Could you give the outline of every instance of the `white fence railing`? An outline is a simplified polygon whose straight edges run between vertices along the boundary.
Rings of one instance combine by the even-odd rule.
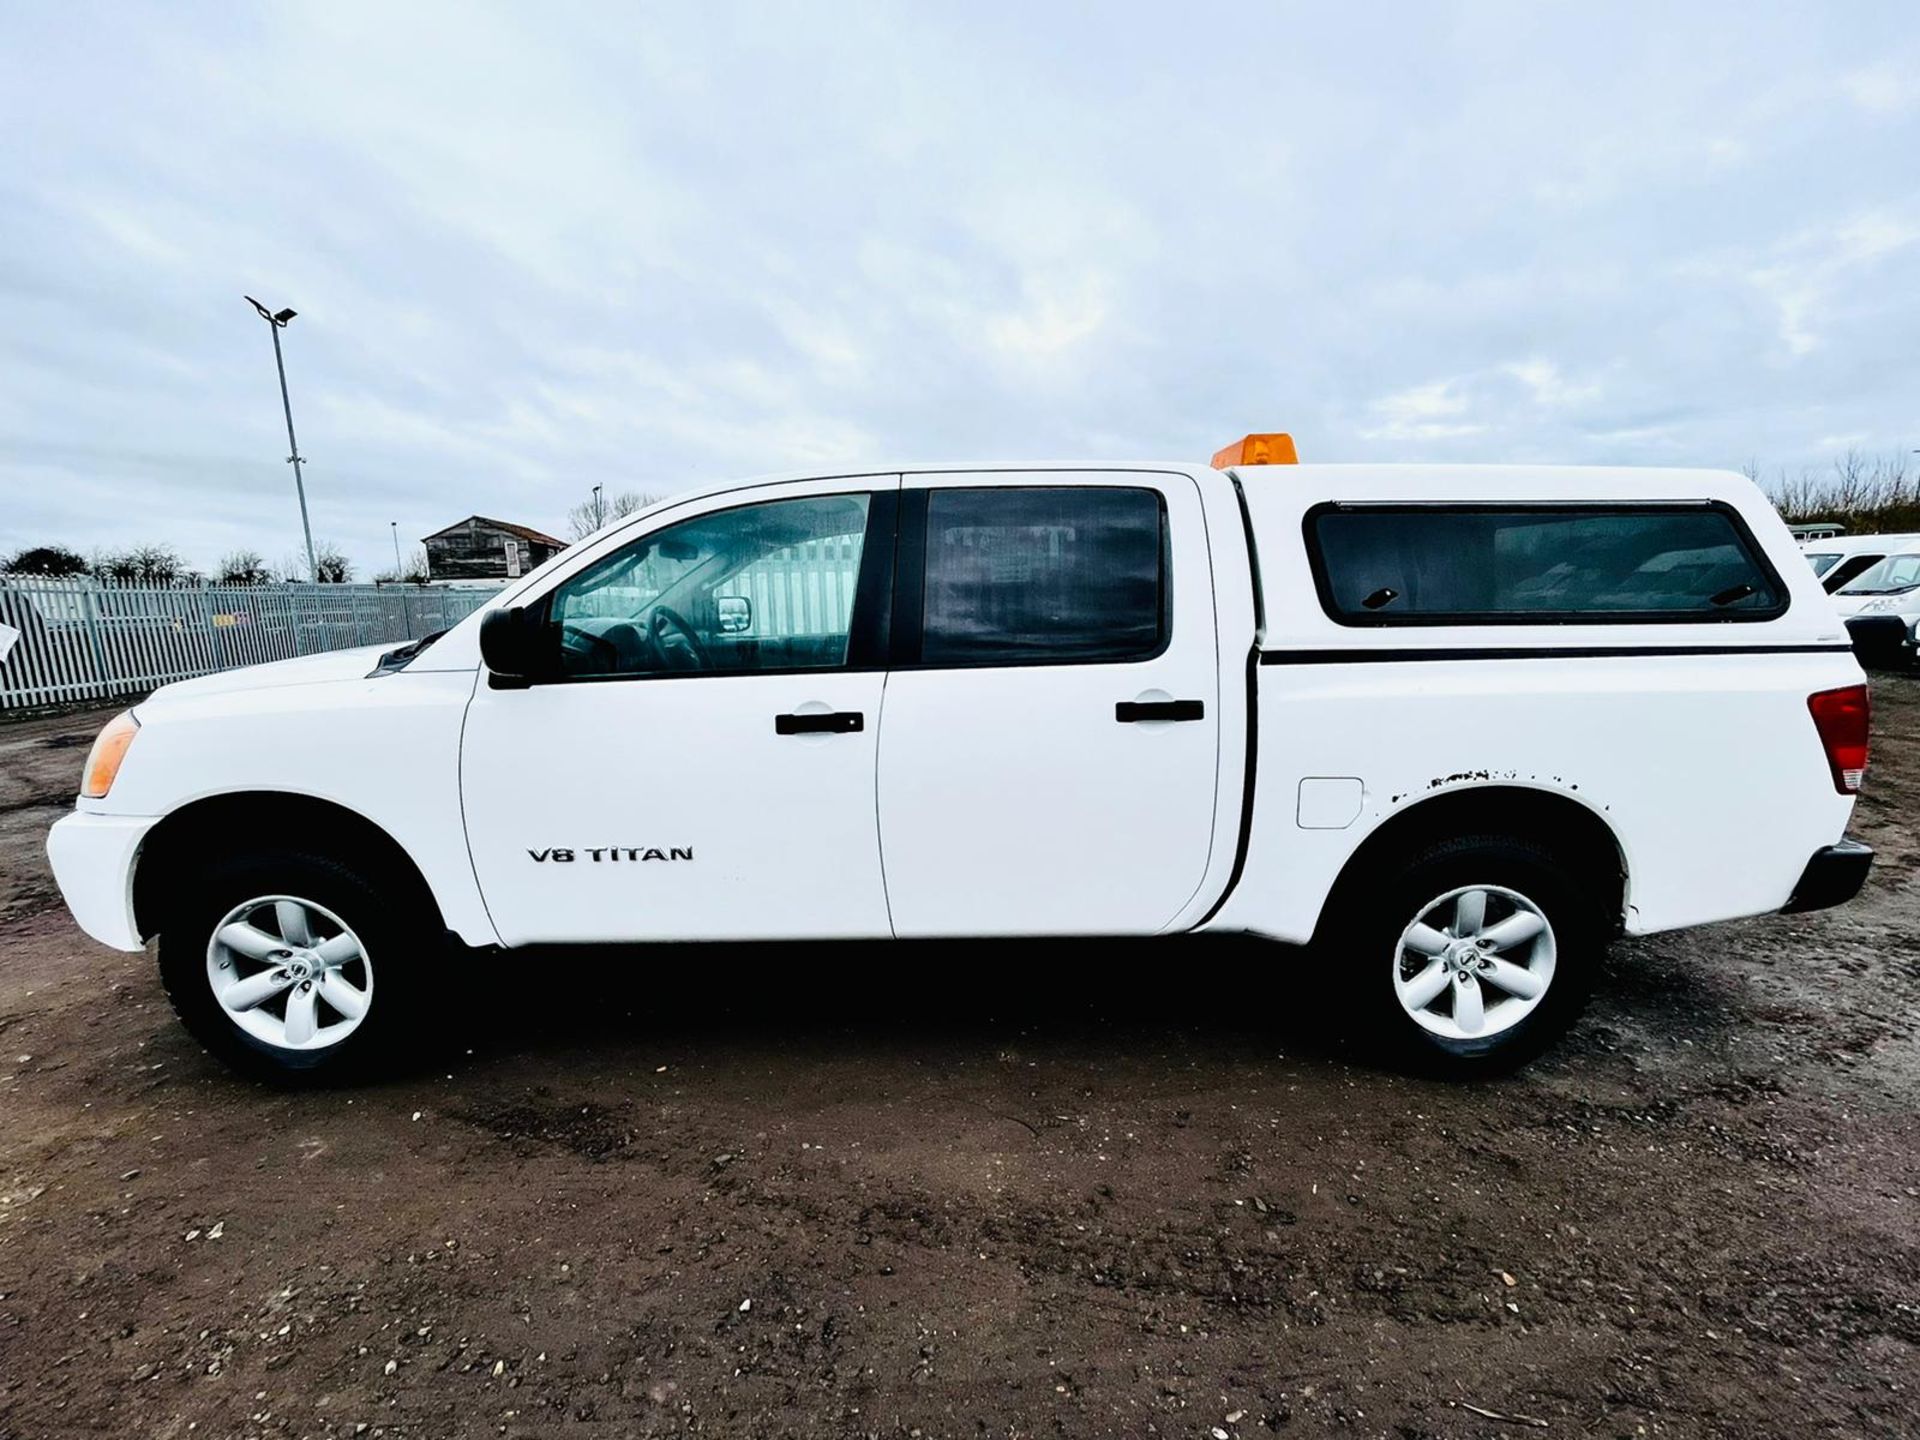
[[[0,710],[141,693],[164,683],[241,666],[365,644],[405,642],[447,628],[491,599],[494,590],[393,585],[142,585],[93,580],[56,580],[0,576],[0,623],[22,632],[0,665]]]

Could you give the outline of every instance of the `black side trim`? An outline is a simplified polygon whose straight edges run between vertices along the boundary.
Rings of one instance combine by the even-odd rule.
[[[1242,877],[1249,852],[1257,776],[1258,731],[1257,722],[1258,667],[1261,653],[1256,646],[1249,654],[1246,668],[1247,680],[1247,706],[1246,759],[1242,806],[1234,861],[1225,886],[1213,905],[1191,928],[1196,931],[1203,928],[1217,915],[1234,893]]]
[[[891,607],[892,617],[890,663],[893,668],[918,667],[922,653],[926,568],[928,489],[922,487],[904,489],[900,492]]]
[[[1278,650],[1260,652],[1260,665],[1348,664],[1448,661],[1559,659],[1593,658],[1824,653],[1850,653],[1851,645],[1811,642],[1807,644],[1637,645],[1605,645],[1566,647],[1400,647]]]
[[[1874,851],[1863,843],[1850,839],[1844,839],[1838,844],[1821,849],[1812,856],[1782,913],[1799,913],[1836,906],[1854,898],[1864,886],[1874,858]]]
[[[883,490],[870,493],[866,532],[857,576],[845,668],[851,670],[882,669],[888,665],[892,622],[893,573],[897,544],[899,495],[897,490]]]

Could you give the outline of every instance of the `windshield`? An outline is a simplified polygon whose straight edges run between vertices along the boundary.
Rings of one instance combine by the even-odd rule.
[[[1839,594],[1893,594],[1920,587],[1920,554],[1889,555],[1840,589]]]

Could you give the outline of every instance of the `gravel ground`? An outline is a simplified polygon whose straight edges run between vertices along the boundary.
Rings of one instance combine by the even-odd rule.
[[[1916,1043],[1920,682],[1879,680],[1876,763],[1856,827],[1882,854],[1868,893],[1849,908],[1618,945],[1595,1005],[1572,1039],[1521,1077],[1457,1088],[1379,1073],[1326,1046],[1312,1014],[1271,983],[1293,953],[1216,940],[1055,947],[1038,966],[1015,947],[788,947],[566,956],[455,974],[458,1063],[357,1090],[292,1095],[237,1082],[206,1059],[173,1022],[149,958],[105,951],[76,932],[54,895],[40,845],[71,792],[98,714],[0,724],[0,1436],[1062,1436],[1912,1435],[1920,1430],[1920,1053]]]

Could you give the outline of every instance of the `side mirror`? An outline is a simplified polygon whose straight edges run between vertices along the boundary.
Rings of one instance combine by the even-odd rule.
[[[743,596],[719,596],[716,603],[719,634],[740,634],[748,632],[752,626],[752,607],[750,599]]]
[[[481,655],[491,675],[490,683],[496,688],[523,688],[547,670],[546,657],[547,630],[539,622],[539,612],[523,607],[510,607],[489,612],[482,622],[479,639]]]

